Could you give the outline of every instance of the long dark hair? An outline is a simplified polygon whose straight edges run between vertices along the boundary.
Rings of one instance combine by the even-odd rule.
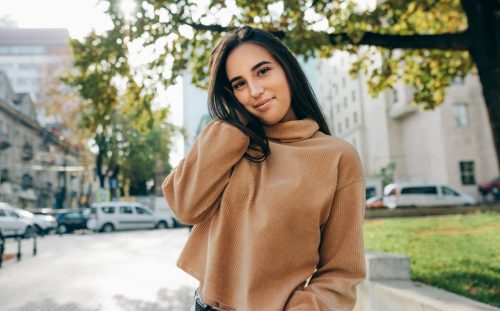
[[[229,55],[235,48],[244,43],[251,43],[256,44],[264,48],[274,57],[284,70],[291,92],[291,106],[298,119],[310,118],[315,120],[318,124],[321,132],[331,135],[323,114],[316,97],[304,73],[295,57],[284,44],[270,33],[266,31],[245,26],[234,30],[223,37],[217,44],[211,54],[209,62],[209,76],[208,107],[210,115],[215,119],[223,120],[237,127],[250,137],[249,149],[257,151],[257,157],[246,152],[245,157],[254,162],[264,162],[270,154],[269,143],[262,124],[259,119],[251,114],[239,103],[232,90],[226,71],[226,62]],[[236,110],[249,121],[246,127],[238,117]]]

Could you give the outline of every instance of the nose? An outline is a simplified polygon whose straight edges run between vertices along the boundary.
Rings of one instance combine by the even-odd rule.
[[[260,97],[263,93],[264,92],[264,88],[257,82],[248,82],[249,89],[250,91],[250,95],[255,98],[256,98]]]

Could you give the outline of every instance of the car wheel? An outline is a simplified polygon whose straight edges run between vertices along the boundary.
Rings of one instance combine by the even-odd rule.
[[[173,219],[173,228],[179,228],[180,226],[180,224],[177,220]]]
[[[109,223],[104,224],[101,230],[103,232],[110,233],[108,232],[113,232],[115,229],[113,225]]]
[[[157,229],[166,229],[167,227],[167,223],[164,221],[160,221],[157,225]]]
[[[34,236],[35,232],[33,228],[34,227],[28,226],[26,229],[26,230],[24,234],[24,238],[32,238]]]
[[[35,233],[40,236],[44,236],[45,234],[45,230],[44,230],[40,227],[41,226],[35,225]]]
[[[56,229],[56,232],[59,234],[64,234],[68,232],[68,230],[66,226],[62,224],[63,225],[58,225]]]

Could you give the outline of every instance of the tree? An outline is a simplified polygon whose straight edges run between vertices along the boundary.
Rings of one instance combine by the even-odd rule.
[[[206,86],[208,56],[216,41],[225,33],[238,26],[247,25],[259,27],[270,31],[283,40],[295,54],[310,57],[329,57],[337,48],[360,54],[360,59],[353,65],[352,74],[364,71],[369,77],[369,89],[373,95],[391,86],[396,80],[401,79],[415,88],[414,104],[425,109],[433,109],[443,102],[445,88],[450,85],[454,78],[463,78],[474,69],[479,75],[492,129],[497,155],[500,155],[500,54],[500,0],[413,0],[409,1],[397,0],[379,1],[375,8],[363,9],[353,0],[333,0],[285,1],[263,0],[259,1],[239,0],[232,2],[213,0],[204,8],[194,0],[137,0],[137,13],[128,21],[118,8],[119,0],[105,0],[109,5],[108,14],[115,20],[121,20],[121,24],[130,23],[126,36],[130,42],[135,42],[156,52],[158,56],[149,65],[149,74],[145,81],[163,81],[166,86],[172,84],[182,71],[189,67],[193,74],[193,82],[199,86]],[[381,57],[381,66],[372,66],[375,57]],[[360,51],[359,46],[371,47]]]
[[[119,19],[113,19],[114,28],[100,36],[93,31],[81,42],[77,40],[71,40],[74,70],[63,79],[66,84],[75,88],[82,100],[78,106],[78,128],[88,134],[87,138],[91,138],[97,151],[95,165],[101,188],[105,188],[105,178],[111,176],[116,179],[119,173],[123,172],[122,176],[129,179],[133,185],[141,184],[150,179],[151,169],[155,170],[157,162],[151,162],[162,157],[161,166],[167,169],[170,136],[173,128],[164,123],[168,113],[167,108],[152,112],[151,105],[156,90],[154,86],[147,88],[136,82],[137,76],[127,62],[128,53],[126,31],[127,26]],[[146,143],[139,136],[141,135],[145,136]],[[160,141],[153,142],[153,138]]]
[[[166,111],[161,110],[153,113],[154,123],[150,129],[144,130],[139,129],[131,122],[129,117],[122,115],[117,116],[117,121],[113,128],[114,136],[117,140],[119,153],[119,164],[121,168],[122,184],[129,184],[130,195],[145,195],[150,193],[148,182],[154,182],[156,175],[166,176],[172,169],[168,161],[171,144],[170,138],[176,130],[174,126],[164,121],[165,117]]]

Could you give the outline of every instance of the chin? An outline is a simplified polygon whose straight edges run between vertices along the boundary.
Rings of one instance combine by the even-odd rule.
[[[286,112],[280,113],[281,112],[272,111],[272,109],[271,109],[259,115],[255,115],[263,124],[269,126],[274,125],[282,121],[286,116]]]
[[[274,125],[280,122],[283,118],[275,117],[269,117],[269,118],[262,119],[264,118],[259,118],[263,124],[267,125],[268,126]]]

